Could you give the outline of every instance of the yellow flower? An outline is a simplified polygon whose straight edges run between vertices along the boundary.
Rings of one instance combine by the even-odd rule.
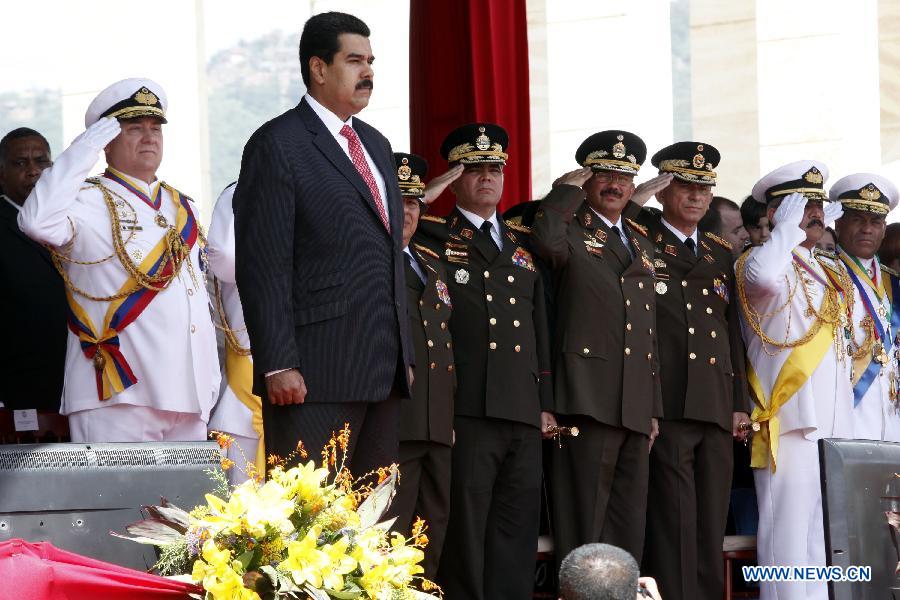
[[[384,560],[384,554],[380,548],[384,540],[385,533],[379,529],[371,528],[360,533],[355,539],[355,544],[353,549],[350,554],[357,562],[363,571],[366,572],[381,564]]]
[[[227,502],[211,494],[207,494],[206,498],[209,508],[209,515],[203,519],[203,523],[209,526],[214,534],[226,531],[238,535],[245,534],[254,537],[265,537],[267,527],[271,526],[283,534],[290,533],[294,528],[290,518],[295,509],[294,503],[286,498],[287,490],[277,482],[271,481],[261,486],[252,481],[247,481],[236,488]]]
[[[325,492],[323,484],[328,475],[328,470],[324,468],[316,468],[315,461],[310,461],[306,464],[294,467],[286,471],[276,468],[270,472],[270,479],[277,482],[288,490],[288,498],[296,498],[303,504],[314,503],[322,498]]]
[[[324,588],[338,591],[342,590],[344,586],[344,578],[343,576],[351,572],[357,567],[357,561],[346,553],[349,546],[349,541],[346,537],[342,537],[334,544],[327,544],[323,546],[322,551],[328,558],[330,562],[330,566],[323,574]]]
[[[320,531],[317,527],[312,527],[303,540],[291,541],[288,546],[288,558],[279,565],[279,569],[289,571],[295,584],[299,586],[307,582],[314,587],[321,588],[323,583],[322,571],[328,569],[331,563],[328,555],[317,549],[317,541]]]
[[[202,550],[202,558],[195,561],[192,571],[192,579],[201,584],[208,593],[216,600],[259,600],[258,593],[244,588],[240,563],[231,559],[231,550],[218,548],[214,541],[209,540],[204,543]]]

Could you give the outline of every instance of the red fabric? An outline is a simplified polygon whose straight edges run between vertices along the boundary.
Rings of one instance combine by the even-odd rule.
[[[529,79],[525,0],[456,0],[445,2],[419,0],[410,3],[410,107],[411,151],[426,158],[429,164],[429,179],[447,171],[447,162],[440,157],[440,146],[447,133],[461,125],[477,121],[495,122],[506,129],[510,137],[509,160],[505,170],[504,191],[500,206],[501,212],[517,203],[531,199]],[[430,212],[437,215],[448,214],[454,203],[453,195],[448,191],[439,198]]]
[[[202,594],[202,588],[96,560],[59,549],[48,542],[31,543],[20,539],[13,539],[0,544],[0,599],[59,600],[118,600],[124,598],[131,600],[160,600],[189,599],[189,593]]]

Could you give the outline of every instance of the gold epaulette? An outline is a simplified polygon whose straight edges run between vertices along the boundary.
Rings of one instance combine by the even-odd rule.
[[[504,223],[512,230],[524,233],[531,234],[531,228],[514,222],[510,220],[505,220]]]
[[[719,236],[710,232],[705,232],[705,236],[706,236],[725,248],[730,251],[734,248],[731,243]]]
[[[881,266],[881,270],[896,278],[900,277],[900,273],[897,272],[897,271],[882,264]]]
[[[420,220],[423,220],[443,224],[447,223],[445,218],[439,217],[427,214],[420,216]]]
[[[624,219],[631,227],[640,232],[642,236],[647,237],[648,231],[646,227],[640,224],[629,218]]]
[[[823,249],[817,248],[813,248],[813,255],[817,258],[821,256],[829,259],[833,261],[838,261],[839,259],[836,253],[828,251]]]
[[[414,243],[413,246],[416,250],[430,256],[435,259],[440,259],[440,256],[435,252],[429,248],[420,244]]]
[[[95,176],[84,179],[86,185],[80,188],[79,191],[84,191],[90,189],[95,186],[102,185],[99,176]]]

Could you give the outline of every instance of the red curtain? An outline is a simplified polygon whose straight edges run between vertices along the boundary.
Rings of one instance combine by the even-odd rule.
[[[504,127],[510,136],[509,159],[505,171],[504,193],[499,208],[501,212],[512,205],[531,199],[529,79],[525,0],[410,0],[410,107],[411,151],[425,157],[429,164],[428,178],[444,173],[448,166],[438,153],[444,137],[453,129],[463,124],[478,121],[494,122]],[[453,194],[448,191],[439,198],[431,211],[437,215],[447,214],[454,204]]]

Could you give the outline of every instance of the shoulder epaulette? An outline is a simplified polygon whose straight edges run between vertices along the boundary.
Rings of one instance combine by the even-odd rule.
[[[446,223],[446,219],[439,217],[427,214],[420,216],[420,220],[424,220],[432,222],[444,224]]]
[[[881,266],[881,270],[889,274],[894,277],[900,277],[900,273],[893,269],[885,266],[882,264]]]
[[[813,254],[816,258],[820,257],[824,257],[833,261],[838,261],[839,259],[836,253],[826,250],[818,248],[813,248]]]
[[[512,230],[524,233],[531,234],[531,228],[520,224],[515,223],[510,220],[505,220],[504,223]]]
[[[414,243],[413,247],[418,251],[432,257],[436,259],[440,259],[440,256],[435,252],[429,248],[420,244]]]
[[[640,232],[642,236],[647,237],[648,231],[646,227],[629,218],[624,219],[631,227]]]
[[[705,236],[711,239],[730,251],[734,248],[731,243],[719,236],[710,232],[705,232]]]

